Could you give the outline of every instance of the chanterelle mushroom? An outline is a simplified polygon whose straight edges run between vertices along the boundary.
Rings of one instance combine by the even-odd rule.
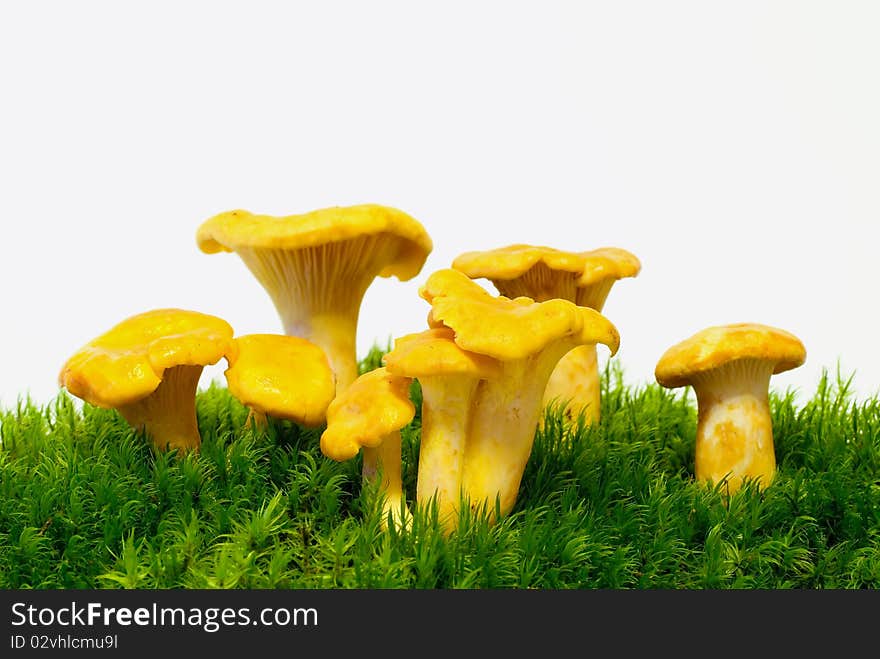
[[[595,310],[561,299],[538,302],[526,297],[511,298],[493,296],[454,268],[435,271],[420,289],[420,295],[431,304],[430,324],[441,324],[453,330],[455,343],[465,350],[489,356],[502,363],[499,376],[480,382],[475,396],[462,476],[462,489],[473,507],[488,504],[491,518],[497,496],[501,516],[510,511],[516,500],[522,475],[529,456],[542,407],[542,397],[550,375],[560,358],[575,346],[602,343],[615,355],[619,345],[619,335],[613,324]]]
[[[205,253],[236,252],[269,294],[279,314],[286,334],[305,338],[320,346],[326,353],[336,378],[337,395],[342,392],[357,378],[356,329],[363,295],[376,277],[395,277],[401,281],[409,280],[419,273],[433,247],[432,241],[422,225],[406,213],[387,206],[366,204],[354,206],[325,208],[300,215],[281,216],[257,215],[241,210],[222,213],[205,221],[197,231],[197,245]],[[370,448],[365,448],[363,459],[365,475],[375,472],[378,455]]]
[[[432,247],[432,241],[420,223],[403,211],[380,205],[368,204],[321,209],[304,214],[279,217],[253,214],[243,210],[222,213],[205,221],[197,231],[197,246],[206,253],[236,252],[268,293],[279,314],[286,334],[305,338],[324,348],[336,376],[338,392],[347,388],[357,377],[356,331],[361,301],[367,289],[376,277],[396,277],[403,282],[418,275]]]
[[[180,309],[158,309],[130,317],[88,343],[67,360],[59,374],[59,384],[72,394],[96,406],[117,409],[133,428],[146,433],[157,450],[176,449],[198,450],[201,442],[196,416],[195,397],[199,379],[204,367],[234,354],[233,329],[226,321],[211,315]]]
[[[331,402],[327,410],[327,426],[321,437],[320,446],[322,453],[333,460],[342,461],[354,458],[361,449],[371,449],[377,458],[363,473],[364,482],[370,482],[382,474],[379,492],[383,499],[383,526],[389,514],[395,524],[405,524],[409,516],[404,500],[401,467],[401,430],[414,418],[415,408],[409,397],[410,378],[392,375],[383,366],[360,376]]]
[[[756,480],[759,488],[768,486],[777,470],[768,397],[770,376],[799,366],[805,362],[806,352],[800,340],[788,332],[762,324],[742,323],[707,328],[667,350],[656,365],[655,378],[660,385],[671,388],[693,385],[698,401],[698,422],[695,453],[695,479],[716,484],[725,480],[729,493],[737,492],[746,478]]]
[[[328,406],[335,396],[335,379],[326,356],[321,348],[308,340],[297,337],[273,334],[249,334],[235,338],[236,354],[227,359],[229,366],[225,372],[229,391],[260,419],[267,415],[296,422],[305,426],[315,427],[324,423]]]
[[[463,253],[453,260],[452,267],[472,278],[485,278],[490,280],[502,295],[511,298],[526,296],[540,302],[558,298],[601,311],[613,285],[618,279],[637,276],[641,268],[640,262],[632,253],[620,248],[606,247],[584,252],[570,252],[542,246],[516,244],[496,249]],[[544,406],[557,402],[566,403],[563,412],[569,422],[582,414],[587,425],[600,419],[600,385],[595,345],[583,345],[573,349],[560,360],[550,377],[544,396]]]
[[[454,343],[454,332],[445,326],[397,338],[393,349],[384,356],[384,363],[388,373],[418,379],[422,391],[421,428],[416,499],[423,506],[436,497],[439,520],[445,531],[454,529],[461,497],[462,477],[468,429],[470,424],[474,394],[480,381],[497,377],[501,374],[501,364],[493,358],[464,350]]]

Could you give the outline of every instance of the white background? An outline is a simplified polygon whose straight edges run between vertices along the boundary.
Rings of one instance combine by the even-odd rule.
[[[376,341],[423,329],[428,306],[416,293],[425,278],[464,251],[527,242],[580,251],[608,245],[629,249],[644,263],[640,276],[617,283],[604,310],[623,335],[619,359],[631,384],[652,382],[655,363],[666,348],[709,324],[748,321],[772,324],[797,334],[809,350],[805,366],[774,378],[772,386],[812,393],[823,368],[853,373],[859,396],[874,395],[880,387],[877,296],[880,272],[880,3],[876,2],[314,2],[6,2],[0,5],[0,200],[2,204],[0,404],[8,408],[26,393],[42,404],[57,394],[57,371],[76,348],[130,315],[158,307],[178,306],[220,315],[240,333],[281,331],[272,302],[235,255],[199,253],[193,236],[200,222],[217,212],[239,208],[270,214],[300,213],[326,206],[370,202],[400,207],[421,221],[436,243],[422,273],[412,281],[377,280],[363,301],[358,342],[362,354]],[[223,364],[207,369],[203,381],[222,376]]]

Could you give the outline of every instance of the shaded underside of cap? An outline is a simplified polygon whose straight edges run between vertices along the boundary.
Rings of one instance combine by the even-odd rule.
[[[799,366],[804,363],[806,356],[805,347],[797,337],[787,331],[758,323],[737,323],[706,328],[668,349],[659,360],[655,369],[655,379],[663,386],[672,388],[688,385],[694,375],[706,372],[735,360],[744,359],[766,360],[773,365],[773,373],[777,374]]]
[[[225,320],[203,313],[179,309],[157,309],[130,317],[88,343],[67,360],[59,375],[59,383],[72,394],[92,404],[103,407],[116,407],[134,402],[152,393],[160,385],[164,370],[177,366],[203,366],[215,363],[234,350],[232,339],[233,329]]]
[[[327,408],[334,397],[336,388],[334,375],[326,355],[320,347],[304,338],[275,334],[248,334],[236,338],[236,354],[229,359],[229,366],[225,372],[230,393],[246,406],[274,417],[291,420],[309,426],[319,425],[325,420]]]
[[[391,207],[374,204],[363,204],[351,206],[338,206],[321,209],[302,214],[282,216],[255,214],[245,210],[235,210],[218,214],[202,223],[196,234],[197,246],[206,253],[244,249],[269,249],[294,250],[347,241],[366,236],[383,235],[398,244],[394,258],[379,275],[386,277],[394,276],[402,280],[410,279],[418,274],[434,245],[423,226],[407,213]]]
[[[395,340],[394,348],[383,356],[383,362],[388,371],[393,374],[415,378],[439,375],[467,375],[483,379],[495,377],[500,373],[500,363],[491,357],[465,350],[454,342],[455,334],[449,327],[439,327],[400,337]]]
[[[434,272],[420,289],[420,295],[432,305],[431,316],[434,323],[440,322],[454,331],[456,343],[462,348],[504,361],[519,359],[538,353],[553,341],[568,338],[575,344],[601,343],[609,347],[613,356],[619,347],[619,333],[609,320],[593,309],[578,306],[566,300],[554,299],[539,303],[524,297],[510,299],[503,296],[493,296],[458,270],[444,269]]]
[[[338,461],[353,458],[362,446],[377,447],[387,435],[404,427],[412,420],[415,414],[415,407],[409,397],[410,378],[394,375],[388,372],[383,366],[360,376],[331,402],[327,410],[327,427],[321,438],[321,449],[325,456]]]

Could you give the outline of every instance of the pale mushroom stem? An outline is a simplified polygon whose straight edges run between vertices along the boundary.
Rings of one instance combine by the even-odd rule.
[[[473,398],[480,380],[470,375],[446,375],[440,376],[419,378],[422,392],[421,423],[421,436],[419,452],[416,499],[419,504],[427,505],[435,496],[438,508],[438,517],[443,531],[448,532],[454,528],[462,492],[462,477],[467,436],[471,415]]]
[[[561,407],[564,420],[569,423],[576,422],[582,413],[586,427],[599,422],[600,416],[601,394],[596,345],[585,345],[576,347],[567,353],[558,363],[551,375],[544,396],[544,406],[556,405]]]
[[[165,369],[161,383],[152,394],[134,403],[117,407],[119,412],[134,429],[147,435],[157,450],[199,450],[201,442],[196,413],[195,400],[199,380],[204,367],[200,365],[184,365]]]
[[[542,399],[551,372],[562,356],[571,348],[571,344],[559,342],[528,358],[505,363],[500,377],[480,382],[475,395],[470,430],[466,448],[462,479],[462,489],[472,507],[486,505],[490,519],[494,521],[494,507],[497,496],[501,515],[506,515],[516,502],[521,479],[530,455],[540,416],[543,408]]]
[[[382,529],[386,528],[389,514],[393,524],[398,527],[405,526],[412,515],[404,503],[401,460],[402,440],[400,431],[395,431],[385,436],[378,447],[369,449],[371,460],[366,459],[368,447],[364,447],[364,461],[362,474],[365,481],[372,481],[381,475],[382,479],[379,488],[379,494],[383,497],[382,520]]]
[[[768,394],[773,365],[765,361],[754,359],[741,359],[702,374],[692,376],[691,383],[696,393],[698,404],[698,420],[695,453],[695,480],[718,483],[727,478],[727,491],[731,494],[740,489],[745,478],[758,479],[759,489],[768,486],[777,471]]]

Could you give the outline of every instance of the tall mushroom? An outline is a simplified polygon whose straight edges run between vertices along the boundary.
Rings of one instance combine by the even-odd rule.
[[[771,376],[797,367],[804,363],[807,354],[800,340],[789,332],[765,325],[750,323],[741,323],[706,328],[667,350],[656,364],[655,377],[660,385],[670,388],[692,385],[697,396],[698,420],[695,453],[695,479],[717,484],[725,480],[728,492],[732,494],[740,489],[745,479],[755,479],[759,488],[766,488],[775,476],[776,462],[769,402],[769,383]]]
[[[465,350],[489,356],[501,362],[499,376],[481,381],[475,395],[462,475],[462,488],[473,507],[488,504],[491,520],[497,496],[500,515],[508,513],[515,503],[522,475],[530,454],[542,406],[543,394],[552,371],[559,359],[575,346],[603,343],[615,354],[619,346],[619,335],[613,324],[595,310],[560,299],[538,302],[526,297],[510,298],[491,295],[461,272],[453,269],[444,269],[432,273],[420,290],[420,295],[431,304],[429,322],[435,326],[443,325],[453,330],[455,343]]]
[[[601,312],[613,284],[621,278],[634,277],[641,271],[640,261],[631,253],[621,248],[606,247],[584,252],[570,252],[542,246],[515,244],[493,250],[466,252],[453,259],[452,267],[473,278],[488,278],[501,294],[510,298],[525,296],[540,302],[559,298]],[[598,422],[600,415],[600,383],[595,345],[582,345],[574,348],[560,360],[550,377],[544,396],[544,406],[554,403],[564,404],[563,414],[570,422],[583,413],[586,424]]]
[[[257,215],[244,210],[225,212],[208,219],[199,227],[196,237],[199,248],[205,253],[236,252],[267,292],[279,313],[286,334],[311,340],[325,351],[335,375],[337,395],[342,392],[359,376],[355,334],[363,295],[376,277],[395,277],[401,281],[409,280],[419,273],[433,247],[432,241],[421,224],[406,213],[386,206],[365,204],[345,207],[330,207],[299,215],[281,216]],[[375,472],[378,455],[367,447],[363,456],[365,474]]]
[[[415,408],[409,397],[411,379],[390,374],[383,366],[361,375],[345,390],[336,396],[327,409],[327,426],[321,436],[320,447],[323,454],[336,461],[344,461],[355,457],[360,450],[372,450],[377,459],[371,462],[372,469],[363,471],[364,483],[374,483],[381,473],[382,480],[378,484],[378,492],[383,499],[382,522],[386,527],[389,515],[395,525],[405,525],[410,514],[406,506],[402,483],[401,448],[402,440],[400,430],[414,419]]]
[[[266,416],[289,420],[311,428],[325,423],[327,408],[335,395],[335,379],[326,356],[321,348],[306,339],[278,334],[248,334],[235,338],[236,350],[227,360],[229,365],[225,372],[229,392],[250,409],[252,417],[261,425],[265,423]]]
[[[72,394],[98,407],[115,408],[133,428],[148,435],[157,450],[199,450],[201,442],[196,415],[195,398],[199,379],[204,367],[234,354],[233,330],[227,322],[215,316],[181,309],[157,309],[130,317],[88,343],[67,360],[59,375],[59,384]]]
[[[419,504],[426,505],[435,497],[441,526],[447,533],[454,528],[462,493],[462,479],[467,438],[471,417],[474,395],[481,380],[499,377],[502,365],[491,357],[467,351],[455,344],[453,331],[445,326],[397,338],[393,349],[384,356],[385,369],[391,374],[418,379],[422,391],[421,428],[416,499]]]

